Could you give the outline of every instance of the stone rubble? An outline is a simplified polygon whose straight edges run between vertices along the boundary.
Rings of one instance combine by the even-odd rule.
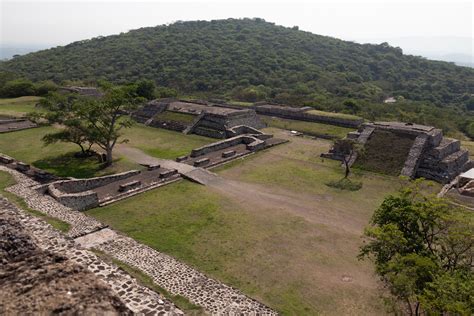
[[[75,263],[84,266],[90,271],[101,278],[119,297],[133,313],[137,314],[152,315],[183,315],[182,311],[177,308],[174,304],[159,294],[139,284],[136,280],[119,268],[103,261],[90,251],[78,247],[73,240],[64,237],[63,235],[41,219],[34,217],[19,209],[0,196],[0,207],[3,212],[8,212],[17,219],[33,239],[37,246],[44,250],[63,256]]]
[[[82,213],[65,207],[51,197],[43,194],[38,190],[38,183],[14,170],[0,166],[0,171],[5,171],[13,175],[18,184],[6,189],[23,198],[29,207],[71,224],[71,228],[66,236],[79,239],[75,243],[39,219],[30,217],[21,212],[33,234],[38,238],[39,244],[46,249],[66,253],[66,256],[78,263],[86,265],[90,270],[99,275],[119,294],[133,311],[164,311],[168,314],[181,314],[179,310],[163,298],[164,304],[157,304],[156,299],[161,296],[146,288],[140,286],[131,277],[114,266],[104,263],[93,253],[80,247],[79,243],[85,245],[89,244],[110,256],[140,270],[152,278],[155,283],[174,295],[180,295],[214,315],[278,315],[275,311],[235,289],[209,277],[182,263],[172,257],[161,253],[132,239],[110,231],[105,234],[100,233],[106,226]],[[92,233],[99,237],[92,242],[84,236]],[[96,241],[102,238],[101,242]]]

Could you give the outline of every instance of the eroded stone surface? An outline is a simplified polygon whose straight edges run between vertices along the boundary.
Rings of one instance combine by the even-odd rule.
[[[14,206],[4,198],[0,196],[0,207],[2,211],[7,211],[11,215],[15,217],[34,240],[36,245],[40,248],[67,258],[78,265],[84,266],[104,281],[113,290],[132,312],[136,314],[163,315],[182,315],[183,313],[171,302],[161,295],[147,288],[142,286],[133,278],[122,270],[113,265],[103,261],[90,251],[77,247],[74,241],[66,238],[51,226],[40,219],[32,216]]]
[[[76,239],[87,247],[94,247],[119,260],[140,270],[152,278],[154,282],[173,294],[181,295],[193,303],[203,307],[207,312],[217,315],[276,315],[276,312],[259,302],[248,297],[239,291],[216,280],[210,278],[170,256],[161,253],[130,238],[121,235],[109,229],[102,229],[106,226],[80,212],[69,209],[50,197],[37,192],[38,183],[16,171],[0,166],[0,170],[8,172],[15,177],[17,184],[7,190],[25,199],[29,207],[71,224],[71,230],[67,235]],[[134,311],[146,310],[179,314],[179,310],[170,302],[154,292],[137,284],[135,280],[121,270],[100,260],[94,253],[82,248],[41,220],[27,216],[22,212],[18,211],[24,218],[28,218],[28,227],[37,238],[39,243],[43,248],[63,253],[77,263],[87,266],[90,270],[103,278],[118,294],[126,302],[128,307]]]

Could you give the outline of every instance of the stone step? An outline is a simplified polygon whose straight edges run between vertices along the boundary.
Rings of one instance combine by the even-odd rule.
[[[464,149],[462,149],[449,155],[442,160],[439,165],[441,169],[442,168],[448,170],[460,170],[460,169],[469,159],[469,154],[468,150]]]
[[[403,168],[401,172],[401,175],[409,177],[414,177],[416,173],[416,170],[418,167],[422,158],[422,154],[427,144],[429,137],[425,134],[421,134],[416,137],[409,152]]]
[[[461,144],[459,140],[448,138],[443,138],[440,144],[436,147],[428,151],[427,154],[430,158],[441,160],[454,153],[460,150],[460,148]]]

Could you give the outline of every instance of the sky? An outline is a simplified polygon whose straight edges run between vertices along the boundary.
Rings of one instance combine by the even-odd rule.
[[[0,0],[0,45],[5,46],[55,46],[93,37],[115,34],[137,28],[171,23],[178,20],[204,20],[251,17],[259,17],[279,25],[290,26],[298,26],[302,30],[352,41],[378,43],[386,41],[395,46],[399,46],[410,53],[439,54],[453,54],[473,56],[473,2],[460,0],[407,0],[317,1],[302,1],[234,0],[208,1],[204,0],[144,1],[84,1]]]

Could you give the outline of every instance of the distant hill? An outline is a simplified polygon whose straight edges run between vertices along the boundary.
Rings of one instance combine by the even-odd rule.
[[[318,35],[269,23],[261,19],[229,19],[227,20],[184,22],[139,29],[117,35],[95,38],[20,56],[0,64],[0,70],[14,72],[34,80],[74,80],[93,81],[104,79],[119,83],[134,81],[140,79],[152,79],[159,85],[175,88],[182,93],[205,93],[215,95],[231,95],[243,100],[270,99],[297,103],[320,102],[334,97],[362,99],[378,103],[388,96],[402,96],[406,99],[425,101],[440,105],[450,104],[461,105],[474,93],[474,69],[457,66],[451,63],[430,60],[403,54],[401,49],[392,47],[385,43],[379,45],[355,43]]]

